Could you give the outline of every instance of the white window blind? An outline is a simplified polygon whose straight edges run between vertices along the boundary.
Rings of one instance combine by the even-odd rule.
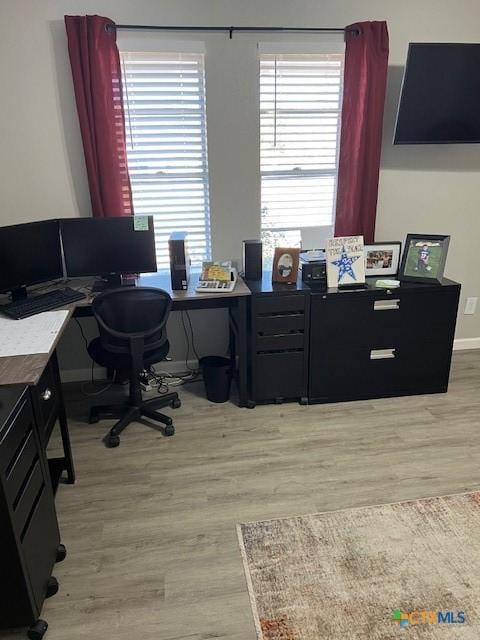
[[[339,142],[344,53],[274,54],[261,53],[260,58],[260,155],[261,179],[262,230],[264,237],[273,234],[292,241],[296,231],[299,239],[301,229],[334,225],[338,147]]]
[[[187,231],[190,255],[195,266],[211,256],[207,146],[204,55],[199,53],[181,53],[121,52],[126,128],[127,154],[135,215],[154,215],[158,269],[169,267],[168,238],[173,231]]]

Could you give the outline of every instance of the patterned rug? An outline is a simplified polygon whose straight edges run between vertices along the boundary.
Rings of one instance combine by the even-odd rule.
[[[258,640],[330,640],[449,639],[480,640],[480,492],[280,519],[238,525],[238,532]]]

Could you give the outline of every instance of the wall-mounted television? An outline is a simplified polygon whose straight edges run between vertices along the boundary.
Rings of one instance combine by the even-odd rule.
[[[400,98],[393,144],[480,143],[480,44],[444,43],[410,43]]]

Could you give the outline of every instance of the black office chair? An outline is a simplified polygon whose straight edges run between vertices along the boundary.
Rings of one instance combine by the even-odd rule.
[[[88,351],[93,360],[100,365],[117,371],[128,370],[130,385],[128,402],[124,404],[92,407],[90,413],[90,423],[94,423],[103,418],[120,418],[107,435],[106,440],[107,447],[117,447],[120,443],[119,435],[131,422],[143,416],[165,425],[164,434],[169,437],[174,434],[173,419],[155,410],[168,406],[178,408],[181,404],[177,393],[170,393],[144,402],[142,396],[139,376],[146,366],[159,362],[165,358],[169,350],[165,327],[172,304],[171,296],[163,290],[147,287],[136,287],[110,290],[97,296],[92,303],[93,312],[98,324],[100,335],[89,344]]]

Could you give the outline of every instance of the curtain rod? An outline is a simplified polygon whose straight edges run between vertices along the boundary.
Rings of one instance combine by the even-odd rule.
[[[350,28],[331,28],[313,27],[309,28],[301,27],[247,27],[225,26],[216,27],[214,26],[166,26],[144,25],[118,24],[108,23],[105,27],[107,31],[122,30],[150,30],[173,31],[216,32],[227,32],[231,40],[234,32],[244,33],[261,32],[267,33],[268,32],[286,32],[295,33],[299,32],[308,33],[345,33],[350,32],[359,35],[359,29],[354,27]]]

